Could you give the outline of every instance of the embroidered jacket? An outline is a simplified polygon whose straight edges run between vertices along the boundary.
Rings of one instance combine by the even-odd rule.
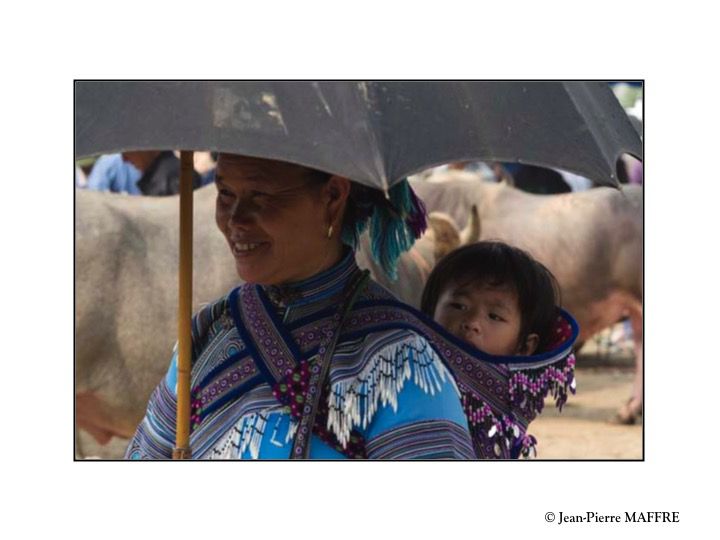
[[[336,314],[346,283],[359,272],[351,251],[337,266],[303,282],[283,287],[263,287],[246,284],[199,312],[193,319],[192,420],[190,443],[194,459],[288,459],[291,449],[299,412],[307,398],[305,391],[308,375],[318,357],[324,333]],[[311,442],[310,457],[316,459],[368,458],[382,459],[439,458],[464,459],[476,457],[457,385],[440,355],[428,342],[428,337],[408,320],[406,308],[375,282],[370,282],[350,313],[336,347]],[[130,459],[170,459],[175,438],[176,396],[176,358],[173,354],[169,372],[152,395],[147,412],[125,454]]]

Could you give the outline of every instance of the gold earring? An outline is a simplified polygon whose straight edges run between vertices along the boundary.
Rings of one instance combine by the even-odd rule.
[[[331,224],[328,229],[328,234],[327,236],[329,240],[332,236],[333,231],[333,227]]]

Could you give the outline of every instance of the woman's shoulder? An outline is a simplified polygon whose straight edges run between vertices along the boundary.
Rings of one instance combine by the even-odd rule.
[[[222,328],[232,326],[233,322],[230,307],[230,301],[231,291],[226,295],[204,305],[193,315],[192,330],[193,343],[196,345],[206,342],[208,338],[215,334]]]
[[[390,332],[394,335],[401,334],[411,334],[426,335],[428,325],[435,326],[434,322],[416,308],[400,300],[384,287],[373,280],[370,280],[364,292],[357,300],[353,307],[352,312],[345,330],[350,333],[385,333]]]
[[[406,358],[409,352],[434,355],[433,345],[428,338],[427,321],[423,314],[399,300],[375,282],[371,282],[363,295],[359,298],[345,323],[337,352],[336,367],[340,368],[340,372],[351,371],[360,371],[369,364],[376,364],[379,360],[391,358]]]
[[[359,299],[361,301],[392,301],[402,303],[394,294],[372,278],[369,278],[365,289]]]

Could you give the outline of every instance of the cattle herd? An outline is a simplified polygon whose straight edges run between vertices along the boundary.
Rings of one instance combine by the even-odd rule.
[[[643,197],[641,187],[631,186],[618,190],[605,188],[555,195],[532,195],[506,185],[486,182],[470,172],[452,170],[411,183],[431,213],[429,230],[399,262],[397,281],[388,279],[370,258],[367,239],[363,239],[357,255],[358,264],[371,270],[374,278],[404,301],[417,307],[425,280],[438,259],[461,244],[482,239],[499,239],[526,250],[552,270],[560,283],[563,306],[575,316],[580,326],[580,341],[628,316],[632,324],[636,353],[636,377],[633,392],[640,399],[642,392]],[[176,335],[178,223],[177,197],[149,198],[76,190],[75,309],[76,354],[75,362],[76,440],[83,429],[101,446],[115,437],[130,438],[143,414],[150,394],[166,371]],[[193,310],[221,296],[239,284],[233,259],[214,221],[215,187],[211,185],[195,191]],[[84,451],[78,443],[76,450],[80,458]]]

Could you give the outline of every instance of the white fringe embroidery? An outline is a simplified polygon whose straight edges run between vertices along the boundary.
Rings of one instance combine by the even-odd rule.
[[[253,415],[253,419],[248,419],[244,427],[240,444],[239,456],[242,456],[249,447],[251,459],[258,459],[259,455],[260,447],[264,433],[265,427],[268,417],[258,413]]]
[[[249,447],[251,459],[258,459],[260,448],[268,417],[266,412],[262,413],[250,413],[242,416],[232,428],[229,433],[221,443],[213,448],[210,454],[210,459],[242,459],[242,456]]]
[[[290,417],[288,430],[285,439],[285,445],[292,441],[299,425],[299,421],[298,421],[288,414]]]
[[[353,428],[360,425],[364,430],[372,420],[381,403],[383,407],[390,404],[396,413],[398,405],[397,399],[406,381],[414,375],[413,382],[426,393],[433,395],[441,390],[444,382],[448,379],[459,397],[460,393],[453,378],[438,356],[423,337],[415,335],[400,342],[389,345],[377,352],[368,362],[363,371],[353,378],[333,383],[328,400],[329,410],[327,428],[335,434],[342,446],[346,446]]]

